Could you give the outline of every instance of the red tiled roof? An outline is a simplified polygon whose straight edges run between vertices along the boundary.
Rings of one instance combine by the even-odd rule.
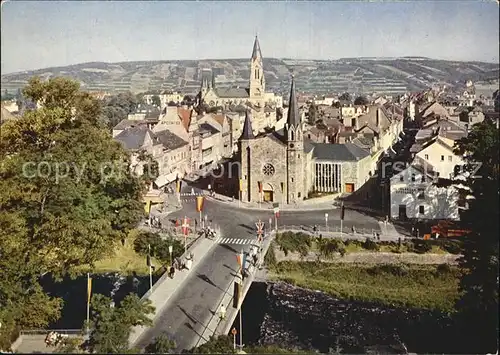
[[[182,124],[186,130],[187,131],[189,130],[189,126],[191,121],[192,111],[192,109],[186,109],[181,107],[177,107],[177,112]]]
[[[225,117],[223,114],[212,114],[212,117],[222,126],[223,126]]]

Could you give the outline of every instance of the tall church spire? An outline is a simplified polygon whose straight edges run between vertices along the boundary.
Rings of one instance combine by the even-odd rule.
[[[243,131],[240,139],[246,140],[255,138],[252,127],[251,122],[251,116],[249,110],[247,110],[245,114],[245,120],[244,122]]]
[[[260,51],[260,46],[257,35],[255,37],[252,54],[252,59],[261,58],[262,58],[261,49]]]
[[[299,107],[297,101],[295,90],[295,82],[293,74],[291,80],[291,85],[289,101],[287,119],[287,123],[290,128],[296,128],[300,126],[301,120],[300,121]]]

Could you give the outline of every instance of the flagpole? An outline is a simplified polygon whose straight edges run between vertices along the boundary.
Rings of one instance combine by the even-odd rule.
[[[149,270],[150,286],[150,293],[152,293],[152,287],[153,283],[152,280],[152,276],[151,257],[150,244],[148,244],[148,248],[149,262]]]
[[[343,235],[343,226],[344,212],[345,214],[344,210],[343,201],[341,204],[341,212],[340,229],[340,236],[342,239]]]
[[[87,294],[88,292],[87,299],[87,333],[89,332],[90,324],[90,306],[91,290],[90,286],[91,284],[90,273],[87,273],[87,289],[88,287]]]

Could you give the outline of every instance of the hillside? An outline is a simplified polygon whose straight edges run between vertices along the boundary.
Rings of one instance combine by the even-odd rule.
[[[309,93],[348,92],[361,92],[365,93],[376,92],[396,93],[423,89],[436,84],[445,84],[449,87],[462,87],[465,80],[486,81],[499,80],[499,65],[490,63],[445,61],[419,57],[403,57],[401,58],[347,58],[331,61],[280,59],[264,59],[267,86],[270,90],[283,93],[288,90],[288,84],[291,69],[295,73],[298,90]],[[66,76],[76,79],[81,82],[83,88],[87,90],[147,92],[168,89],[194,93],[199,89],[201,71],[205,68],[212,68],[216,75],[217,87],[246,86],[249,74],[249,59],[222,59],[216,60],[150,61],[136,62],[108,63],[96,62],[1,75],[1,89],[12,92],[23,86],[31,76],[38,75],[43,77]]]

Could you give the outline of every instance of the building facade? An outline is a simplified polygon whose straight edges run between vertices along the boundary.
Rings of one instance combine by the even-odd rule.
[[[277,202],[285,204],[294,204],[308,197],[309,193],[314,191],[327,192],[353,192],[364,184],[372,173],[372,163],[370,152],[351,143],[343,144],[313,143],[304,136],[304,124],[300,115],[295,90],[295,82],[292,76],[289,104],[284,129],[263,134],[255,135],[252,126],[252,116],[247,111],[239,144],[240,179],[241,183],[240,194],[243,202]]]
[[[390,212],[392,219],[406,220],[406,219],[429,220],[437,220],[441,219],[452,220],[459,220],[459,192],[454,186],[444,187],[440,187],[436,186],[435,175],[421,168],[410,164],[407,168],[392,176],[390,180],[390,199],[391,203]]]

